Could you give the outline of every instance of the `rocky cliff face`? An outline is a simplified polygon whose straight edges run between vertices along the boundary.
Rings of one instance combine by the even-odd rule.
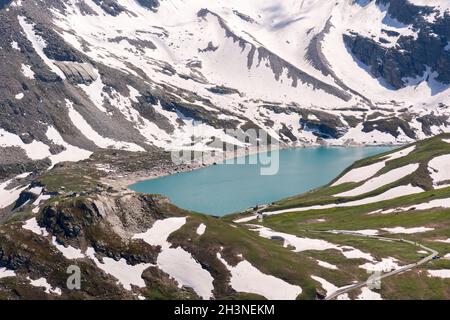
[[[382,79],[395,89],[400,89],[419,80],[429,80],[434,79],[445,85],[450,84],[450,52],[448,48],[450,41],[450,15],[447,11],[441,15],[439,10],[433,7],[413,5],[406,0],[397,1],[377,0],[377,5],[399,23],[409,27],[416,33],[412,35],[402,35],[396,31],[383,30],[383,34],[377,39],[362,36],[356,31],[344,35],[344,40],[352,54],[367,66],[374,77]],[[392,44],[392,38],[397,38],[394,46],[385,46]]]
[[[272,15],[263,9],[274,1],[251,2],[252,12],[238,1],[222,6],[210,2],[188,1],[163,2],[155,1],[46,1],[34,3],[23,1],[2,1],[0,15],[0,109],[0,148],[11,151],[0,156],[0,167],[10,169],[12,160],[26,164],[23,169],[41,166],[43,161],[54,164],[77,148],[79,157],[101,149],[117,149],[142,152],[156,149],[208,149],[213,141],[240,145],[244,143],[225,133],[225,129],[245,130],[249,128],[264,130],[273,138],[288,145],[337,144],[393,144],[408,142],[448,130],[449,40],[449,13],[435,7],[419,7],[407,1],[311,1],[288,11],[288,2],[281,2]],[[411,119],[405,124],[393,126],[392,118]],[[428,125],[419,119],[440,119]]]
[[[60,198],[50,206],[45,206],[36,221],[36,227],[28,231],[19,224],[9,223],[0,227],[0,268],[5,268],[14,274],[15,278],[0,282],[0,299],[136,299],[161,292],[160,298],[193,299],[198,298],[191,289],[179,288],[174,280],[154,267],[160,248],[151,246],[141,240],[131,240],[131,235],[139,232],[145,232],[156,220],[173,215],[174,210],[167,209],[167,201],[156,197],[142,197],[130,195],[116,199],[105,196],[95,199]],[[117,277],[107,273],[102,265],[108,260],[111,266],[120,261],[129,265],[129,273],[134,266],[145,265],[146,272],[142,276],[142,281],[148,285],[127,287],[127,283],[117,283]],[[81,270],[81,288],[73,291],[67,287],[67,270],[72,264]],[[32,279],[45,279],[45,284],[33,285]],[[45,287],[48,282],[49,289],[42,291],[40,285]]]

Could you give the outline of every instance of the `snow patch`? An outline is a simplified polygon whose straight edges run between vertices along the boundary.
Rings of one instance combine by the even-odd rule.
[[[52,288],[52,287],[47,281],[45,278],[40,278],[36,280],[32,280],[32,279],[28,277],[27,279],[31,282],[30,283],[32,286],[41,288],[42,287],[44,288],[46,293],[49,294],[55,294],[61,296],[62,294],[62,292],[60,288],[56,287],[57,288]]]
[[[95,255],[95,250],[92,248],[87,248],[86,255],[93,260],[97,267],[118,280],[119,283],[127,290],[131,290],[133,285],[142,288],[146,286],[145,282],[142,278],[142,273],[153,264],[147,263],[138,264],[133,266],[128,264],[126,260],[122,258],[118,261],[111,258],[107,257],[102,258],[103,262],[99,261]],[[72,252],[70,254],[76,254],[78,253]],[[69,254],[67,250],[65,254]]]
[[[446,198],[442,199],[436,199],[428,202],[410,206],[408,207],[403,207],[394,209],[384,210],[386,211],[381,210],[380,213],[387,214],[387,213],[400,212],[404,212],[414,210],[420,211],[421,210],[425,210],[437,208],[450,208],[450,198]]]
[[[232,221],[235,223],[246,223],[251,221],[257,219],[258,216],[257,215],[253,215],[251,216],[239,219]]]
[[[12,41],[10,44],[12,49],[13,48],[15,50],[20,51],[20,48],[17,42],[16,41]]]
[[[65,258],[71,260],[76,259],[80,259],[86,257],[86,255],[82,253],[82,251],[73,247],[69,246],[66,247],[60,244],[56,241],[56,237],[52,236],[52,243],[57,249],[57,250],[61,252]]]
[[[364,287],[360,290],[363,291],[358,295],[357,300],[383,300],[380,294],[369,289],[370,288]]]
[[[15,277],[16,275],[14,271],[13,270],[9,270],[5,268],[0,268],[0,279],[10,277]]]
[[[49,126],[46,134],[49,140],[58,145],[65,147],[65,150],[56,155],[52,155],[49,157],[52,162],[53,167],[57,163],[69,161],[75,162],[87,159],[92,155],[92,152],[73,146],[64,141],[59,132],[53,127]]]
[[[364,181],[368,179],[373,176],[383,168],[386,166],[386,162],[401,158],[406,156],[413,152],[417,148],[414,146],[409,147],[393,153],[382,158],[384,161],[377,162],[373,164],[366,166],[353,169],[347,173],[332,185],[333,186],[339,185],[345,183],[352,182],[356,183]]]
[[[106,108],[103,107],[105,96],[103,89],[104,87],[105,86],[97,69],[93,70],[96,75],[96,80],[91,83],[87,85],[83,84],[79,84],[79,87],[86,93],[89,98],[99,110],[105,113],[107,112]]]
[[[38,198],[34,201],[32,205],[36,207],[32,209],[32,212],[36,214],[39,212],[40,207],[40,203],[46,201],[52,197],[49,195],[40,194]]]
[[[213,282],[214,280],[208,271],[202,268],[202,266],[194,259],[190,253],[181,248],[171,248],[171,244],[167,240],[171,234],[181,228],[186,222],[186,217],[179,217],[175,218],[170,218],[156,221],[150,230],[144,233],[134,235],[132,239],[141,239],[151,245],[161,247],[161,251],[157,259],[157,265],[160,269],[168,274],[178,282],[180,288],[184,286],[192,288],[198,295],[204,299],[209,299],[213,296],[212,292],[214,289]]]
[[[342,184],[352,182],[356,183],[364,181],[373,176],[379,171],[386,166],[384,162],[379,162],[374,164],[354,169],[353,169],[347,173],[337,181],[336,182],[332,184],[332,186],[336,186]]]
[[[7,190],[7,188],[10,184],[14,180],[19,177],[19,176],[15,178],[1,183],[0,184],[0,209],[6,208],[7,207],[13,204],[19,197],[22,191],[23,191],[28,187],[19,187],[9,190]]]
[[[429,276],[430,277],[437,277],[445,279],[449,279],[450,277],[450,270],[448,269],[443,269],[439,270],[428,270]]]
[[[109,148],[125,150],[133,152],[139,152],[137,151],[145,152],[145,149],[133,143],[119,141],[104,137],[97,133],[87,121],[83,117],[79,112],[75,110],[71,101],[66,100],[69,111],[69,117],[74,125],[78,128],[80,132],[84,134],[86,138],[90,140],[95,143],[98,147],[107,149]]]
[[[367,182],[360,186],[352,190],[334,195],[337,197],[350,197],[362,195],[378,189],[384,186],[395,182],[415,172],[419,168],[419,164],[411,164],[400,168],[394,169],[386,173],[367,181]]]
[[[434,188],[439,189],[444,188],[449,186],[448,181],[450,181],[450,155],[444,155],[436,157],[430,161],[428,167],[429,167],[430,175],[433,181]]]
[[[21,66],[21,71],[26,78],[31,79],[35,79],[35,73],[32,71],[31,66],[23,64]]]
[[[401,186],[393,188],[379,195],[354,201],[343,203],[337,204],[319,205],[307,207],[303,207],[273,211],[264,212],[264,215],[275,215],[287,213],[297,212],[301,212],[313,210],[321,210],[355,206],[359,206],[372,203],[390,200],[404,196],[420,193],[424,191],[423,189],[409,185],[406,186]]]
[[[381,262],[373,263],[366,263],[358,267],[361,268],[371,272],[389,272],[402,268],[398,265],[397,261],[398,262],[395,258],[390,257],[388,258],[383,258]]]
[[[300,252],[312,250],[317,251],[322,251],[330,249],[334,249],[340,251],[346,258],[351,259],[364,259],[370,261],[376,261],[369,253],[365,253],[358,249],[348,246],[339,246],[329,242],[325,240],[318,239],[302,238],[290,234],[279,232],[274,231],[266,227],[255,225],[251,225],[254,229],[251,230],[258,232],[261,237],[274,240],[274,239],[278,239],[283,241],[283,246],[287,248],[288,247],[294,247],[293,252]]]
[[[397,227],[393,228],[383,228],[382,230],[386,231],[392,234],[410,234],[421,233],[425,232],[432,231],[435,229],[433,228],[422,227],[408,228],[400,227]]]
[[[217,253],[217,257],[226,267],[231,273],[231,278],[230,283],[232,288],[237,291],[240,292],[252,293],[260,295],[270,300],[294,300],[302,293],[302,289],[298,286],[290,284],[276,277],[262,273],[259,269],[255,268],[252,264],[245,260],[240,262],[235,266],[231,266],[222,258],[220,253]]]
[[[63,72],[54,64],[53,60],[49,59],[44,52],[44,50],[47,46],[46,41],[40,36],[35,33],[34,28],[34,24],[27,22],[26,18],[22,16],[18,16],[19,22],[28,39],[32,44],[35,51],[49,68],[62,79],[66,78]]]
[[[1,128],[0,129],[0,147],[19,147],[23,149],[28,157],[33,160],[41,160],[51,156],[51,154],[47,145],[41,142],[35,140],[29,144],[25,144],[19,136],[15,134],[9,132]]]
[[[326,280],[320,277],[316,276],[311,276],[312,279],[320,283],[322,287],[326,292],[326,294],[327,296],[339,290],[339,288],[334,285]]]
[[[337,266],[324,261],[319,260],[315,260],[317,261],[319,266],[329,269],[334,270],[338,270],[338,267]]]
[[[45,230],[47,229],[40,227],[36,219],[37,218],[32,218],[28,220],[27,220],[22,227],[22,228],[30,231],[40,236],[42,236],[46,237],[50,234]]]
[[[206,225],[202,223],[202,224],[199,225],[196,231],[197,234],[201,236],[202,235],[205,233],[206,229]]]

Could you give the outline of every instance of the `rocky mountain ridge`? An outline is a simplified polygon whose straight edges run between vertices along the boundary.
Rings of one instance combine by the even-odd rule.
[[[99,149],[115,149],[143,152],[158,148],[166,150],[194,149],[207,151],[220,149],[221,143],[245,146],[245,142],[226,133],[223,129],[261,129],[284,144],[291,146],[303,145],[400,144],[448,131],[449,10],[433,1],[433,6],[423,6],[414,1],[282,1],[217,2],[199,1],[96,1],[86,0],[62,1],[50,0],[35,2],[18,0],[3,2],[0,13],[1,79],[0,148],[9,151],[1,159],[3,168],[10,168],[17,161],[40,167],[43,161],[80,160]],[[72,149],[81,151],[78,157],[68,156]]]

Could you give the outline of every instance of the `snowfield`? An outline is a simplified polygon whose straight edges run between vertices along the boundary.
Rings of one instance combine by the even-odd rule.
[[[319,266],[329,269],[333,270],[337,270],[338,268],[337,266],[324,261],[318,260],[317,261]]]
[[[65,142],[58,131],[53,127],[49,127],[46,135],[51,141],[58,145],[64,146],[65,150],[60,153],[49,157],[53,165],[62,162],[71,161],[75,162],[87,159],[92,155],[92,152],[73,146]]]
[[[408,228],[400,227],[397,227],[393,228],[383,228],[382,230],[386,231],[392,234],[410,234],[421,233],[425,232],[432,231],[435,229],[433,228],[422,227]]]
[[[352,182],[356,183],[364,181],[368,179],[373,176],[383,168],[385,167],[385,162],[378,162],[367,166],[354,169],[353,169],[347,173],[342,177],[335,182],[332,186],[336,186],[342,184]]]
[[[5,268],[0,268],[0,279],[10,277],[15,277],[16,275],[14,271],[13,270],[9,270]]]
[[[358,295],[357,300],[383,300],[380,294],[366,287],[364,287],[361,289],[362,291],[360,295]]]
[[[408,0],[410,3],[421,6],[430,6],[435,8],[439,10],[440,14],[449,13],[450,13],[450,2],[449,2],[445,0]]]
[[[142,278],[142,273],[153,264],[146,263],[138,264],[133,266],[128,264],[126,260],[122,258],[118,261],[107,257],[103,257],[101,262],[95,255],[95,250],[92,248],[88,248],[85,255],[93,260],[98,268],[117,279],[120,284],[127,290],[131,290],[133,285],[141,288],[146,286],[145,282]],[[78,255],[73,251],[69,254],[68,249],[64,249],[60,248],[67,254],[71,255]]]
[[[450,277],[450,270],[446,269],[441,269],[443,270],[428,270],[429,276],[432,277],[436,277],[444,279],[449,279]]]
[[[82,253],[83,252],[79,249],[68,246],[66,247],[60,244],[56,241],[56,237],[52,236],[52,244],[62,253],[65,258],[70,260],[79,259],[86,257],[86,255]]]
[[[18,19],[21,26],[24,32],[28,39],[32,44],[35,51],[48,67],[61,78],[65,79],[64,73],[55,65],[54,61],[48,58],[44,51],[47,46],[47,44],[44,39],[35,33],[34,28],[34,24],[27,22],[25,17],[19,15]]]
[[[262,101],[285,107],[296,106],[307,109],[325,111],[336,117],[346,129],[342,137],[328,140],[330,144],[404,144],[412,141],[401,128],[396,136],[376,130],[366,133],[361,123],[355,127],[349,126],[345,117],[349,116],[362,120],[363,114],[347,108],[359,105],[369,108],[368,114],[381,113],[381,118],[395,117],[403,105],[410,105],[418,115],[435,111],[436,102],[450,101],[446,89],[436,94],[425,80],[427,75],[401,90],[392,90],[370,75],[364,66],[357,63],[344,44],[343,35],[353,31],[378,40],[386,30],[399,36],[390,36],[389,48],[395,47],[400,35],[417,37],[417,31],[408,25],[403,25],[388,15],[384,6],[378,6],[373,2],[363,5],[345,1],[336,2],[315,0],[303,1],[278,1],[268,0],[230,1],[186,0],[162,1],[155,13],[132,0],[124,0],[119,3],[126,11],[113,16],[107,14],[92,0],[84,1],[83,5],[95,14],[89,15],[79,7],[77,1],[67,2],[67,12],[52,9],[54,22],[65,41],[94,60],[131,75],[152,80],[151,85],[160,88],[179,88],[194,93],[211,101],[211,105],[200,100],[195,102],[208,110],[219,110],[223,117],[235,120],[243,127],[248,119],[278,139],[284,138],[278,131],[286,127],[299,139],[292,144],[316,144],[317,138],[310,129],[300,124],[302,120],[316,121],[321,120],[314,113],[303,116],[288,111],[276,112],[260,106]],[[150,143],[169,150],[176,150],[185,145],[192,128],[182,115],[161,109],[155,103],[155,111],[170,121],[179,121],[174,132],[168,133],[147,120],[130,104],[140,93],[132,92],[129,97],[122,96],[117,92],[101,93],[105,85],[97,69],[94,83],[78,86],[101,112],[106,113],[105,103],[108,99],[112,107],[117,108]],[[328,64],[332,73],[317,69],[307,55],[312,43],[318,37],[322,39],[317,48],[324,64]],[[46,44],[33,31],[32,25],[22,19],[21,24],[39,55]],[[221,130],[209,126],[201,139],[210,138],[212,132],[221,139],[231,139]],[[214,94],[209,89],[215,86],[223,86],[236,90],[229,94]],[[367,99],[376,105],[392,107],[392,112],[372,110],[372,105],[367,105]],[[419,136],[424,136],[421,126],[415,119],[411,124]],[[44,62],[51,68],[56,68],[53,61],[47,58]],[[204,141],[200,141],[195,149],[208,148]],[[446,126],[436,126],[433,130],[450,131]],[[352,179],[362,179],[370,177],[356,175]],[[182,94],[177,93],[184,102],[189,102]],[[429,72],[430,82],[436,76]],[[173,71],[168,73],[167,66]]]
[[[72,122],[83,134],[87,138],[96,144],[99,148],[110,148],[121,149],[129,151],[140,151],[144,152],[145,149],[133,143],[118,141],[108,138],[102,136],[95,130],[93,128],[73,106],[73,103],[69,101],[66,101],[69,112],[69,116]]]
[[[41,278],[34,280],[33,280],[28,277],[28,281],[29,280],[31,285],[35,287],[45,288],[44,289],[44,291],[49,294],[55,294],[60,296],[62,293],[61,289],[59,288],[52,288],[52,287],[47,281],[45,278]]]
[[[42,236],[46,237],[50,234],[45,230],[47,229],[40,227],[36,219],[37,218],[32,218],[28,220],[27,220],[23,226],[22,227],[22,228],[30,231],[40,236]]]
[[[202,223],[203,224],[200,224],[196,231],[197,234],[201,236],[202,235],[205,233],[206,229],[206,225]]]
[[[8,189],[8,187],[14,179],[12,179],[1,183],[0,184],[0,209],[6,208],[7,207],[13,204],[19,197],[22,191],[23,191],[28,187],[21,187],[10,189]],[[15,178],[19,178],[19,175],[18,177]]]
[[[50,156],[51,154],[47,145],[41,142],[35,141],[35,140],[31,143],[25,144],[20,137],[14,134],[8,132],[0,128],[0,147],[7,147],[16,146],[22,148],[25,152],[28,157],[33,160],[40,160]]]
[[[183,226],[186,222],[186,217],[181,218],[171,218],[156,221],[151,229],[144,233],[134,235],[132,239],[142,239],[150,245],[161,246],[161,252],[158,256],[157,261],[157,266],[163,271],[167,273],[178,282],[180,287],[184,286],[193,288],[196,293],[202,298],[207,300],[213,297],[212,291],[214,290],[213,279],[209,272],[202,267],[192,256],[192,255],[180,247],[173,249],[167,239],[174,232]]]
[[[436,157],[429,162],[429,169],[430,175],[433,180],[434,186],[437,189],[448,187],[450,184],[450,155],[444,155],[442,156]]]
[[[149,10],[133,0],[119,1],[123,11],[115,15],[107,14],[96,1],[87,0],[80,6],[79,0],[65,1],[65,11],[57,7],[48,8],[57,33],[69,44],[96,62],[137,78],[154,90],[169,91],[183,103],[196,105],[216,114],[217,119],[235,121],[235,127],[243,128],[251,122],[272,136],[291,145],[318,145],[316,124],[324,121],[318,112],[332,118],[340,134],[326,139],[329,145],[378,145],[382,144],[397,145],[412,142],[413,138],[400,128],[393,134],[374,129],[367,133],[362,122],[368,117],[376,115],[375,119],[391,119],[397,117],[406,105],[415,116],[409,124],[419,139],[426,137],[421,124],[416,118],[431,114],[442,116],[449,113],[436,107],[439,103],[450,103],[449,89],[436,81],[437,74],[428,69],[419,79],[406,79],[409,85],[399,90],[393,90],[367,71],[367,67],[356,61],[344,44],[343,35],[355,32],[378,41],[389,31],[389,42],[382,45],[393,49],[401,35],[416,38],[418,31],[390,17],[385,7],[372,2],[362,4],[349,1],[328,1],[262,0],[236,1],[180,0],[162,1],[156,11]],[[94,76],[92,83],[77,84],[73,87],[105,118],[97,123],[85,115],[79,107],[68,106],[67,111],[77,135],[83,135],[98,147],[144,152],[144,144],[153,145],[169,151],[187,149],[200,151],[217,150],[210,143],[213,136],[217,140],[245,147],[241,142],[224,132],[223,128],[204,123],[200,124],[178,110],[170,110],[161,106],[161,101],[154,101],[151,120],[136,105],[145,94],[128,84],[129,94],[110,86],[98,66],[89,66]],[[37,24],[22,13],[17,17],[21,30],[42,62],[67,83],[59,61],[52,60],[45,54],[48,44],[38,31]],[[77,145],[59,155],[50,155],[48,146],[40,140],[26,145],[20,139],[6,144],[22,147],[31,159],[41,159],[53,156],[53,165],[60,161],[77,161],[90,151],[76,152]],[[108,136],[101,128],[101,121],[110,121],[116,115],[127,121],[138,137],[121,141]],[[382,167],[382,162],[363,168],[354,169],[335,183],[362,182],[374,176]],[[27,79],[38,81],[29,62],[20,63],[21,74]],[[430,129],[433,133],[450,132],[450,128],[445,125],[433,125]],[[155,121],[159,118],[173,126],[174,130],[164,129]],[[433,0],[433,4],[442,12],[448,9],[448,5]],[[232,91],[224,94],[210,91],[215,87],[225,87]],[[19,92],[12,94],[19,99],[27,98],[28,92]],[[11,40],[10,47],[20,52],[20,44]],[[310,54],[310,50],[323,66],[316,66]],[[279,130],[289,131],[296,138],[288,137]],[[356,119],[359,123],[351,126],[348,118]],[[198,139],[191,144],[192,134],[198,135]],[[4,145],[2,137],[0,132],[0,145]],[[67,144],[57,137],[63,147]]]
[[[363,252],[361,250],[348,246],[342,246],[336,245],[327,241],[318,239],[302,238],[290,234],[279,232],[274,231],[268,228],[255,225],[251,225],[254,231],[258,232],[261,237],[269,239],[282,239],[284,247],[294,247],[293,252],[300,252],[312,250],[313,251],[322,251],[332,249],[340,251],[346,258],[351,259],[364,259],[370,261],[375,261],[374,257],[371,254]]]
[[[273,211],[264,212],[265,215],[277,215],[287,213],[297,212],[301,212],[313,210],[321,210],[337,208],[356,206],[384,201],[393,199],[413,194],[424,192],[424,190],[419,187],[415,187],[411,185],[401,186],[393,188],[379,195],[358,200],[337,204],[319,205],[307,207],[300,207],[296,208]]]
[[[398,265],[398,261],[394,258],[390,257],[391,258],[383,258],[381,262],[373,263],[366,263],[362,265],[359,266],[359,268],[365,269],[365,270],[373,272],[388,272],[399,269],[402,267]]]
[[[397,168],[379,176],[369,180],[365,183],[359,187],[353,189],[349,191],[334,195],[337,197],[352,197],[368,193],[395,182],[415,172],[419,168],[419,164],[410,164],[403,167]]]
[[[265,274],[256,268],[246,260],[240,262],[234,267],[229,265],[222,257],[220,253],[216,253],[218,258],[227,268],[231,273],[231,279],[230,283],[233,289],[239,292],[254,293],[262,296],[270,300],[294,300],[302,293],[302,289],[298,286],[292,285],[282,280],[270,275]]]
[[[381,210],[380,213],[384,214],[401,212],[405,212],[415,210],[419,211],[421,210],[425,210],[439,208],[450,208],[450,200],[449,198],[445,198],[443,199],[437,199],[427,202],[414,205],[408,207],[404,207],[393,209],[385,210]]]

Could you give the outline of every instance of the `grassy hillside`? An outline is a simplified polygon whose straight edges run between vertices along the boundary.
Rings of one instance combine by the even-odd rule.
[[[431,262],[423,266],[384,280],[380,294],[386,299],[412,298],[425,299],[450,299],[450,278],[431,277],[427,270],[450,270],[450,243],[439,242],[450,238],[450,187],[434,186],[430,173],[429,162],[439,156],[450,154],[450,144],[445,141],[450,135],[444,134],[403,148],[404,150],[412,147],[415,149],[405,156],[391,161],[386,161],[385,166],[369,179],[359,182],[334,185],[334,183],[354,169],[366,167],[381,161],[398,150],[359,161],[346,170],[329,184],[305,194],[281,200],[271,205],[265,210],[263,222],[251,221],[249,223],[262,225],[275,231],[306,238],[322,239],[335,244],[354,247],[370,253],[379,259],[391,257],[405,265],[420,260],[425,254],[416,247],[400,242],[390,242],[350,235],[320,233],[316,231],[335,230],[347,230],[352,231],[371,230],[381,236],[411,240],[425,245],[438,251],[442,258]],[[363,185],[369,180],[387,173],[393,170],[414,163],[419,163],[418,169],[412,173],[381,186],[372,191],[355,196],[345,197],[335,195],[354,189]],[[394,188],[408,185],[423,188],[422,192],[380,201],[352,206],[340,206],[343,204],[378,196]],[[328,251],[309,251],[310,255],[348,270],[358,271],[357,263],[346,258],[341,254]],[[438,206],[417,211],[416,206],[442,198],[447,205],[443,208]],[[399,227],[412,230],[410,234],[406,233],[392,233],[387,230]],[[415,228],[427,228],[422,232],[412,232]],[[321,205],[334,206],[320,209]],[[226,218],[232,221],[236,216]],[[283,214],[283,210],[289,211]]]
[[[255,211],[219,218],[207,216],[177,208],[161,196],[143,195],[114,188],[104,183],[107,172],[95,169],[99,164],[95,156],[85,162],[61,165],[47,172],[29,178],[30,187],[43,187],[42,194],[50,197],[35,205],[37,197],[28,189],[23,192],[21,205],[11,211],[0,225],[0,272],[10,272],[7,277],[0,277],[0,299],[46,299],[199,299],[197,272],[210,274],[212,285],[211,295],[215,299],[264,299],[272,293],[281,294],[285,285],[301,288],[300,293],[290,298],[305,299],[325,298],[344,287],[366,281],[372,274],[367,270],[380,270],[382,274],[418,262],[436,250],[441,257],[382,280],[380,289],[355,288],[338,297],[353,299],[450,299],[450,279],[446,276],[450,269],[450,188],[437,182],[429,161],[450,153],[449,135],[441,135],[397,150],[359,161],[327,185],[305,194],[281,200],[263,209],[263,220],[256,219]],[[174,218],[185,218],[185,222],[167,235],[167,247],[157,243],[148,243],[133,236],[149,231],[158,223],[166,223]],[[83,283],[81,291],[68,290],[65,286],[67,266],[75,264],[82,269]],[[117,271],[124,267],[127,273],[132,273],[144,264],[151,264],[137,274],[135,281],[143,280],[143,285],[127,287],[121,284]],[[31,279],[45,278],[52,288],[61,288],[60,295],[32,285]],[[349,179],[359,168],[370,168],[374,165],[379,168],[363,179]],[[392,178],[392,171],[417,163],[413,170]],[[398,196],[388,193],[405,187],[417,193]],[[276,281],[278,287],[261,289],[266,281]],[[159,259],[165,251],[170,263],[161,265]],[[111,156],[107,166],[113,170],[119,168]],[[440,199],[440,205],[416,208]],[[66,249],[77,252],[76,258],[67,255]],[[377,177],[387,177],[381,183],[373,184]],[[125,154],[120,154],[121,163],[127,163]],[[188,262],[179,259],[186,255],[190,257]],[[380,202],[372,200],[387,194]],[[249,216],[248,221],[235,221]],[[117,269],[108,269],[107,263]],[[341,196],[349,192],[355,195]]]

